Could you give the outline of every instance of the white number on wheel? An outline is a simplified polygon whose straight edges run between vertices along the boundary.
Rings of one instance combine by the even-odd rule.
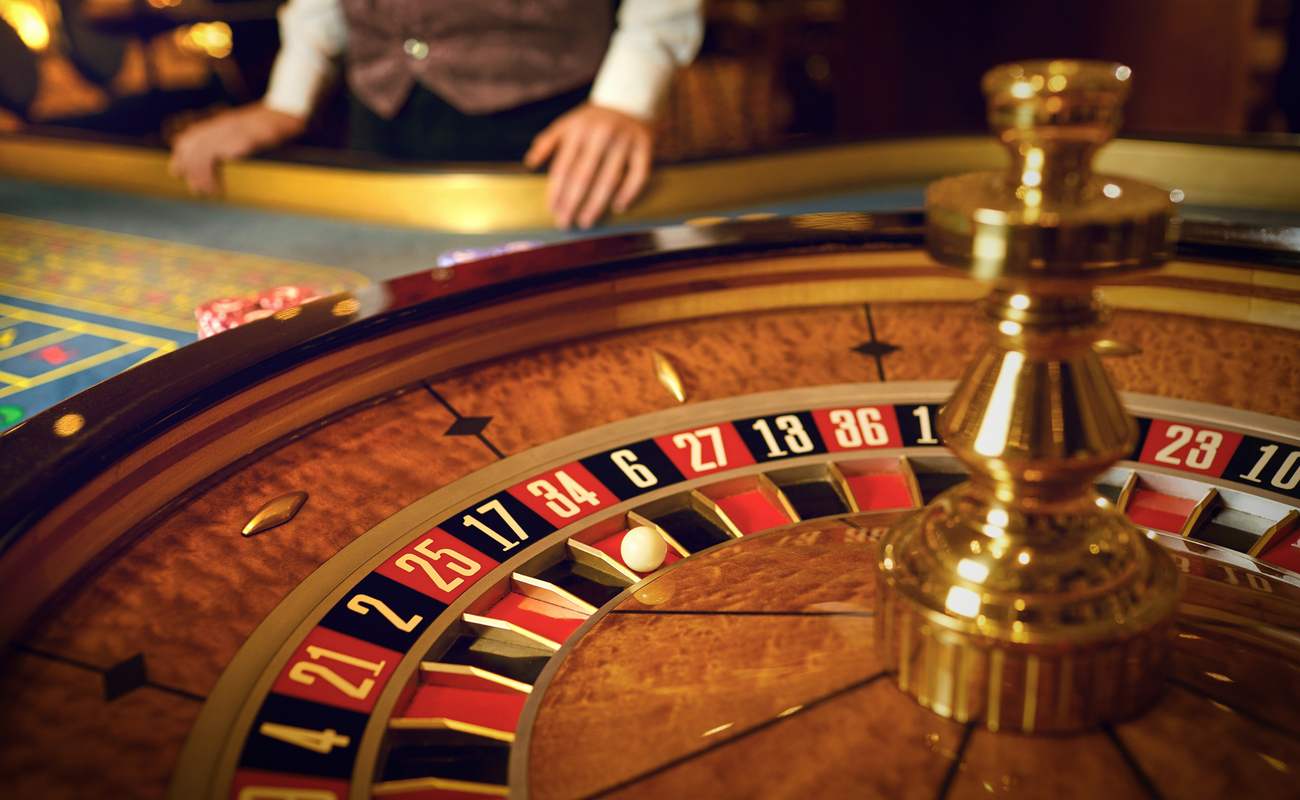
[[[887,444],[889,439],[888,430],[882,422],[882,413],[875,406],[855,409],[837,409],[829,411],[829,419],[836,426],[835,433],[837,444],[843,448],[856,448],[864,446],[879,446]]]
[[[1286,456],[1272,476],[1269,483],[1273,487],[1284,490],[1291,490],[1300,485],[1300,450],[1294,450]],[[1256,483],[1262,483],[1261,476],[1262,472],[1280,448],[1275,444],[1261,446],[1261,456],[1249,472],[1240,476],[1244,479]]]
[[[1171,440],[1167,445],[1156,453],[1154,457],[1155,461],[1176,466],[1185,465],[1194,469],[1206,469],[1212,464],[1223,439],[1222,434],[1211,430],[1196,430],[1184,425],[1169,425],[1165,432]],[[1177,452],[1195,440],[1194,444],[1181,459]]]
[[[540,479],[530,482],[526,488],[533,496],[545,499],[548,508],[562,518],[569,518],[581,513],[580,504],[599,506],[599,499],[597,495],[583,486],[564,471],[560,470],[555,473],[556,480],[560,485],[559,489],[548,479]]]
[[[527,534],[499,500],[494,499],[478,507],[476,511],[481,514],[492,512],[498,515],[516,537],[518,541],[511,541],[472,515],[467,514],[461,519],[463,524],[487,535],[501,546],[503,550],[509,550],[517,546],[519,542],[528,539]]]
[[[728,463],[719,426],[711,426],[692,431],[675,434],[672,438],[673,445],[680,449],[689,448],[690,461],[692,470],[696,472],[705,472],[725,467]],[[705,445],[707,441],[709,449],[709,458],[705,457]]]
[[[637,462],[636,454],[631,449],[622,449],[612,452],[610,457],[613,462],[636,487],[644,489],[658,484],[658,479],[648,467]]]
[[[929,408],[926,406],[917,406],[912,413],[918,419],[919,435],[916,441],[917,444],[928,445],[939,444],[939,440],[933,436],[932,425]]]
[[[413,573],[418,569],[422,570],[440,591],[452,592],[464,582],[464,578],[476,574],[481,568],[480,564],[450,548],[432,550],[433,539],[426,539],[414,547],[415,553],[404,554],[394,562],[396,566],[406,572]],[[460,576],[448,580],[434,565],[441,561],[447,570]],[[386,614],[385,618],[393,619]]]
[[[785,456],[791,453],[801,454],[811,452],[815,446],[797,415],[786,415],[776,416],[772,422],[781,434],[785,445],[790,451],[782,449],[771,427],[766,419],[758,419],[751,425],[752,429],[760,433],[768,449],[768,457],[772,458]]]
[[[414,615],[409,619],[404,619],[381,600],[366,594],[358,594],[349,599],[347,605],[348,609],[361,615],[366,615],[372,608],[393,626],[402,632],[409,633],[415,629],[423,619],[422,615]]]

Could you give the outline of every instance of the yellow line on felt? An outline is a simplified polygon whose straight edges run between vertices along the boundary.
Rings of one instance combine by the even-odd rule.
[[[52,371],[31,378],[21,379],[26,381],[26,386],[17,385],[0,389],[0,398],[13,394],[23,389],[36,387],[112,360],[139,348],[138,344],[134,342],[127,342],[118,346],[89,357],[72,362]],[[11,376],[0,373],[0,380],[8,380]]]
[[[263,267],[277,267],[308,272],[325,271],[336,273],[339,280],[346,280],[356,285],[344,288],[353,289],[371,284],[371,279],[362,273],[347,268],[320,264],[294,259],[217,248],[136,234],[131,234],[73,225],[65,223],[0,213],[0,224],[11,225],[17,229],[35,229],[41,236],[55,236],[75,239],[85,244],[100,246],[107,241],[144,247],[157,252],[196,256],[202,254],[220,254],[233,260]]]
[[[0,348],[0,360],[18,356],[36,349],[71,338],[82,333],[78,326],[68,325],[62,330],[55,331],[19,344],[6,348]]]
[[[26,378],[6,372],[0,371],[0,381],[12,385],[17,390],[28,388],[30,380]],[[5,389],[0,389],[0,396],[10,393]]]
[[[81,332],[121,341],[130,342],[159,349],[175,343],[170,340],[121,329],[117,329],[94,323],[0,303],[0,313],[26,321],[59,327],[71,327],[76,324]]]
[[[132,321],[145,323],[194,334],[196,327],[195,322],[180,323],[177,317],[143,310],[62,295],[38,289],[0,282],[0,292],[21,298],[109,316],[120,317]]]

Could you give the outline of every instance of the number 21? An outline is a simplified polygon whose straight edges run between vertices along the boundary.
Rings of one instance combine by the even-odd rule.
[[[324,680],[341,693],[350,698],[357,700],[364,700],[375,686],[374,677],[378,677],[386,664],[386,661],[373,662],[318,646],[313,645],[306,648],[306,652],[311,661],[300,661],[294,664],[289,673],[290,680],[305,685],[312,685],[318,677]],[[331,660],[368,671],[372,676],[354,684],[327,666],[315,662],[322,659]]]

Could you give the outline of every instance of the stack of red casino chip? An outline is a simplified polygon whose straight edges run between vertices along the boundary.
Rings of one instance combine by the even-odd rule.
[[[256,300],[258,305],[273,312],[300,305],[319,296],[314,290],[308,287],[292,285],[286,285],[269,289],[257,295]]]
[[[219,298],[206,302],[195,309],[199,340],[213,335],[268,316],[285,309],[298,306],[321,295],[313,288],[305,286],[287,285],[272,288],[256,294],[240,298]]]

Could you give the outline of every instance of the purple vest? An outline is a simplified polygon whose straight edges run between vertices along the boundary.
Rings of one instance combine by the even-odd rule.
[[[565,92],[593,80],[608,47],[613,27],[611,0],[342,0],[348,26],[347,81],[353,93],[380,116],[390,118],[399,112],[416,80],[461,111],[470,114],[492,113]]]

